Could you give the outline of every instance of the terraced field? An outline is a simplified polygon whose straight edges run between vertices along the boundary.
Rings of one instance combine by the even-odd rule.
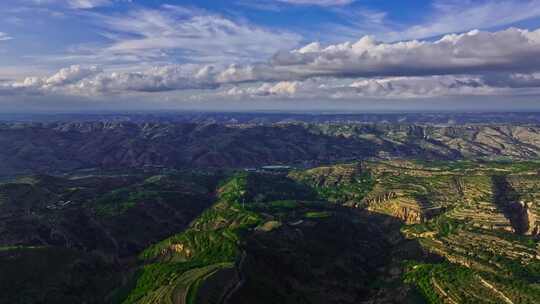
[[[469,163],[427,164],[404,162],[373,163],[368,166],[376,174],[377,184],[364,200],[369,209],[401,218],[407,224],[401,229],[405,236],[420,242],[424,250],[444,258],[445,262],[432,264],[410,262],[410,267],[406,275],[407,281],[417,285],[430,303],[537,303],[540,298],[540,255],[538,243],[537,200],[540,178],[538,174],[538,163],[503,164],[499,163],[481,163],[471,167]]]
[[[295,179],[323,188],[330,175],[334,189],[360,188],[353,186],[357,181],[354,176],[369,176],[368,191],[358,191],[360,199],[349,194],[351,201],[343,202],[346,206],[367,210],[400,219],[404,224],[401,229],[403,236],[419,243],[423,251],[441,259],[435,263],[413,257],[402,261],[405,282],[416,286],[429,303],[538,303],[540,299],[540,256],[538,215],[540,210],[538,203],[540,188],[539,162],[443,162],[387,161],[335,166],[324,169],[315,169],[291,174]]]
[[[66,291],[83,285],[94,290],[91,297],[83,293],[90,303],[195,303],[199,304],[304,303],[538,303],[540,299],[540,263],[539,230],[540,162],[429,162],[397,161],[351,163],[278,173],[216,172],[151,173],[61,177],[35,176],[0,185],[0,208],[3,219],[0,228],[0,275],[15,276],[15,280],[4,280],[6,299],[16,299],[10,289],[27,289],[32,291],[26,302],[43,302],[48,293],[54,294],[58,303],[77,302],[80,298]],[[27,270],[16,272],[19,263],[28,263],[37,273]],[[73,274],[81,274],[81,280],[74,280]]]
[[[247,175],[239,175],[232,178],[219,189],[219,201],[191,224],[189,229],[179,234],[175,235],[148,248],[140,254],[141,261],[144,265],[134,279],[135,285],[123,303],[195,303],[198,289],[202,282],[222,269],[233,268],[235,260],[239,257],[239,234],[247,228],[256,226],[260,221],[258,215],[248,211],[240,205],[247,192]]]
[[[320,303],[351,303],[374,296],[368,287],[371,276],[380,276],[379,269],[390,260],[390,243],[386,238],[391,236],[384,227],[391,227],[399,236],[399,231],[392,218],[384,216],[357,216],[356,210],[323,200],[325,194],[283,175],[241,173],[232,177],[218,189],[218,201],[194,221],[187,230],[155,244],[143,251],[139,257],[141,265],[132,280],[131,289],[124,291],[125,297],[122,303],[254,303],[270,303],[276,299],[281,299],[279,303],[294,303],[301,298],[311,302],[318,298]],[[334,289],[338,280],[352,280],[331,293],[316,292],[318,287]],[[288,284],[297,284],[297,289],[292,295]],[[383,222],[390,219],[392,224],[378,225]],[[345,183],[363,181],[355,178]],[[335,235],[336,230],[342,230],[340,237]],[[358,277],[358,273],[366,273],[364,277]],[[276,279],[275,275],[282,276],[282,280]],[[261,291],[260,286],[268,286]],[[358,290],[366,290],[361,295]]]

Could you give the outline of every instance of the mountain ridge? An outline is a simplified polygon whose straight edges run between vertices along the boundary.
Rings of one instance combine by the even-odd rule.
[[[0,126],[0,171],[4,176],[34,173],[50,173],[65,172],[79,169],[102,168],[113,169],[155,167],[182,168],[236,168],[274,164],[289,164],[309,166],[353,160],[373,159],[416,158],[420,155],[427,160],[485,159],[505,159],[526,160],[540,157],[540,125],[475,125],[447,126],[395,124],[311,124],[301,123],[262,125],[246,124],[227,125],[219,124],[176,123],[89,122],[72,123],[5,123]]]

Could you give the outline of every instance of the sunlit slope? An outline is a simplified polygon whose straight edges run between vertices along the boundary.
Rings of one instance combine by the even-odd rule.
[[[350,172],[354,171],[356,176],[370,176],[364,183],[370,190],[358,197],[347,195],[351,200],[341,200],[345,205],[392,216],[403,221],[402,232],[407,238],[418,241],[425,251],[441,258],[441,262],[429,263],[413,259],[405,264],[404,281],[417,286],[427,301],[433,303],[537,303],[540,299],[540,256],[538,244],[538,202],[540,187],[539,163],[533,162],[502,163],[498,162],[441,162],[387,161],[335,166],[293,173],[292,175],[315,186],[316,189],[324,189],[327,180],[331,180],[334,191],[351,187],[357,182]]]
[[[247,194],[247,175],[237,175],[225,183],[219,190],[219,201],[194,221],[186,231],[171,237],[150,247],[140,254],[140,258],[143,265],[134,279],[134,286],[123,303],[195,303],[198,289],[202,281],[222,269],[232,268],[239,255],[239,235],[242,231],[259,223],[260,219],[257,215],[246,210],[241,205]]]
[[[364,203],[369,209],[402,218],[407,224],[401,229],[407,237],[418,240],[425,250],[444,258],[444,263],[420,263],[410,262],[406,280],[418,286],[431,303],[537,303],[540,298],[540,290],[537,285],[540,280],[540,257],[538,249],[537,195],[539,188],[538,163],[453,163],[425,164],[405,162],[371,163],[371,167],[378,179],[373,191],[367,195]]]

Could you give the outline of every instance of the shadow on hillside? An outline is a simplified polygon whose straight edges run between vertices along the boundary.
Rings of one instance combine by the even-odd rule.
[[[69,172],[74,170],[91,168],[107,170],[115,169],[164,168],[237,168],[248,166],[260,166],[272,163],[297,163],[318,164],[370,158],[382,155],[394,157],[415,157],[420,155],[425,159],[453,159],[463,157],[459,152],[444,144],[432,139],[426,139],[422,130],[417,127],[398,126],[397,131],[406,132],[407,136],[403,144],[397,144],[387,138],[386,134],[392,131],[389,126],[363,125],[351,130],[352,136],[345,137],[339,129],[324,130],[331,127],[294,125],[234,127],[215,124],[193,124],[189,123],[157,124],[151,125],[126,122],[110,123],[55,124],[12,129],[8,132],[0,132],[0,141],[11,148],[0,150],[0,157],[5,160],[1,172],[8,176],[33,173]],[[363,139],[360,135],[373,135],[377,140]],[[37,152],[28,146],[41,148]]]
[[[115,288],[123,285],[123,276],[130,276],[135,266],[136,255],[149,245],[182,231],[209,206],[215,201],[211,187],[218,182],[212,176],[179,175],[158,178],[151,182],[144,178],[126,178],[122,176],[99,176],[75,179],[63,179],[47,176],[27,178],[24,183],[13,183],[0,186],[0,204],[5,196],[6,203],[0,205],[0,304],[7,303],[107,303],[106,299]],[[139,194],[126,209],[114,209],[117,204],[130,200],[130,195]]]
[[[418,303],[416,291],[402,281],[402,276],[405,267],[404,262],[408,260],[423,261],[441,261],[440,257],[425,253],[417,240],[407,240],[400,231],[403,222],[393,217],[364,210],[345,207],[330,203],[325,204],[299,201],[295,211],[288,210],[284,217],[283,212],[269,208],[264,213],[268,220],[279,219],[283,225],[270,231],[252,231],[244,236],[242,249],[244,253],[237,263],[237,273],[221,273],[203,283],[197,303],[247,303],[292,303],[356,303],[373,300],[390,303]],[[274,177],[262,176],[257,181],[258,189],[265,191],[265,197],[298,200],[296,197],[308,198],[315,193],[306,190],[304,186],[284,177]],[[280,179],[278,190],[260,183],[266,179],[274,181]],[[218,302],[215,286],[229,286],[227,290]],[[300,195],[293,195],[292,189],[301,189]],[[267,200],[258,205],[271,203]]]
[[[520,204],[521,196],[512,186],[508,181],[506,176],[502,175],[492,176],[493,197],[493,201],[499,209],[510,222],[514,230],[518,234],[524,234],[528,229],[528,220],[523,208]]]
[[[357,303],[365,301],[388,299],[388,303],[416,303],[416,291],[404,284],[401,277],[405,260],[426,261],[440,260],[425,253],[419,243],[414,240],[406,240],[399,231],[402,224],[394,218],[388,216],[365,211],[359,211],[343,208],[336,208],[334,217],[306,222],[295,226],[285,225],[274,231],[266,233],[256,233],[247,237],[245,247],[246,257],[241,268],[244,284],[225,303],[322,303]]]

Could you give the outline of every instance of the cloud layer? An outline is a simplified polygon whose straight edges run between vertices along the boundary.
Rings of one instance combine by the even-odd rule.
[[[0,85],[0,106],[18,102],[47,104],[83,101],[105,104],[172,104],[219,104],[219,109],[230,105],[277,104],[302,102],[313,104],[355,103],[422,102],[426,104],[438,100],[503,100],[535,103],[540,95],[540,30],[528,30],[516,28],[463,31],[478,23],[483,28],[507,24],[540,15],[540,0],[516,1],[458,1],[434,1],[435,14],[418,24],[400,29],[400,25],[388,23],[388,14],[375,10],[355,11],[364,3],[347,0],[264,0],[282,10],[329,11],[362,21],[350,23],[345,22],[331,31],[341,35],[352,25],[374,33],[386,33],[380,40],[368,35],[346,42],[342,39],[319,41],[293,29],[253,22],[230,11],[210,11],[201,8],[164,5],[150,7],[141,5],[114,5],[125,1],[103,0],[40,0],[40,7],[46,8],[45,3],[52,3],[51,10],[60,9],[65,15],[53,17],[58,19],[80,17],[94,29],[87,34],[97,37],[89,43],[83,42],[57,52],[33,57],[36,61],[28,63],[30,73],[10,61],[4,61],[18,70],[18,74],[8,75],[6,65]],[[8,34],[0,33],[0,53],[25,48],[14,29],[25,23],[13,23],[2,28]],[[260,11],[256,14],[273,14],[279,11]],[[449,31],[458,33],[429,38]],[[452,14],[464,22],[451,19]]]
[[[394,43],[380,43],[367,35],[355,43],[346,43],[323,47],[316,42],[296,50],[278,53],[273,59],[273,65],[291,69],[302,75],[323,75],[360,77],[375,76],[404,76],[437,75],[472,73],[502,72],[536,70],[540,69],[540,30],[530,31],[513,28],[493,33],[474,30],[464,34],[447,35],[434,42],[414,40]]]
[[[76,65],[63,69],[48,77],[29,77],[21,81],[0,83],[0,92],[12,94],[19,92],[26,94],[45,94],[49,92],[78,95],[99,95],[141,92],[158,92],[192,90],[214,90],[220,87],[233,86],[226,90],[229,96],[293,96],[297,95],[314,96],[306,92],[319,93],[326,97],[338,98],[375,97],[408,98],[425,96],[476,95],[507,93],[511,89],[540,88],[540,30],[530,31],[512,28],[497,32],[472,31],[467,33],[447,35],[436,41],[409,41],[393,43],[381,43],[366,35],[356,42],[322,46],[318,42],[290,51],[277,53],[268,62],[241,65],[189,64],[165,65],[138,71],[117,71],[103,70],[94,66],[87,67]],[[139,41],[133,44],[120,43],[112,48],[127,48],[141,45]],[[240,30],[233,25],[226,22],[221,25]],[[340,84],[330,85],[330,79],[337,79]],[[139,28],[146,28],[147,24],[143,19]]]
[[[127,16],[123,15],[116,16],[104,15],[95,15],[95,22],[106,28],[102,35],[111,42],[107,47],[91,50],[91,55],[114,60],[116,58],[131,58],[131,61],[153,61],[166,60],[173,56],[177,60],[182,60],[192,62],[210,62],[215,63],[237,61],[247,62],[266,58],[279,50],[286,49],[299,45],[301,39],[299,35],[280,30],[270,30],[250,24],[236,21],[206,11],[169,5],[164,5],[157,9],[139,9],[131,11]]]

